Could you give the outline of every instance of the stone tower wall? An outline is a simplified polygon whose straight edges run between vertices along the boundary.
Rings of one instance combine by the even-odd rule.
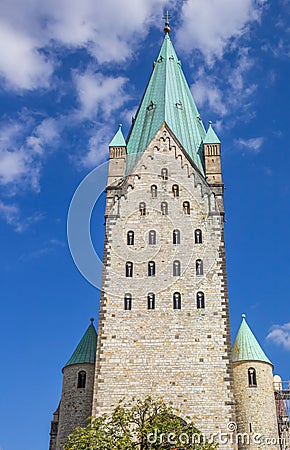
[[[87,425],[87,420],[92,414],[93,385],[95,364],[82,363],[84,364],[77,364],[65,367],[63,370],[63,382],[62,391],[59,414],[59,418],[57,438],[56,450],[62,450],[69,434],[71,434],[76,427]],[[86,383],[85,388],[77,388],[78,378],[78,373],[82,370],[86,371]]]
[[[229,321],[223,234],[223,218],[217,209],[215,199],[204,179],[188,160],[174,137],[163,127],[149,146],[135,167],[134,172],[124,181],[122,194],[109,213],[106,222],[106,242],[105,246],[106,264],[103,276],[103,292],[101,300],[93,414],[109,413],[121,398],[153,396],[173,403],[174,408],[184,416],[194,417],[198,427],[207,434],[227,430],[227,424],[235,419],[234,410],[232,367],[230,360],[230,344]],[[182,310],[173,310],[173,292],[180,292],[182,297]],[[197,309],[196,296],[199,291],[205,292],[205,309]],[[132,278],[125,278],[125,261],[134,262],[134,274]],[[154,310],[147,310],[147,295],[151,292],[155,293],[156,305]],[[132,293],[132,310],[124,310],[124,293]],[[181,261],[181,277],[173,277],[173,260]],[[157,231],[157,245],[148,245],[148,234],[152,229]],[[202,229],[204,243],[195,245],[194,234],[195,229]],[[174,229],[179,229],[181,234],[181,245],[173,245],[172,234]],[[156,275],[148,278],[148,263],[153,259],[156,264]],[[129,229],[135,232],[134,246],[127,246],[126,236]],[[202,259],[204,275],[196,276],[196,259]],[[162,201],[168,202],[168,215],[160,214]],[[190,201],[190,215],[184,215],[183,201]],[[173,198],[172,184],[179,184],[179,197]],[[139,203],[146,202],[146,216],[140,216]],[[151,187],[154,183],[158,188],[157,198],[152,198]],[[161,171],[163,167],[168,169],[168,180],[162,180]]]
[[[247,433],[251,442],[239,443],[239,450],[272,449],[279,449],[278,438],[278,430],[273,385],[273,380],[272,367],[270,364],[256,361],[247,361],[243,362],[237,362],[233,364],[234,380],[234,390],[236,403],[237,419],[237,429],[238,433]],[[248,378],[248,369],[253,367],[256,371],[257,387],[249,387]],[[261,440],[263,444],[259,445],[258,439],[255,435],[263,436],[271,442]]]

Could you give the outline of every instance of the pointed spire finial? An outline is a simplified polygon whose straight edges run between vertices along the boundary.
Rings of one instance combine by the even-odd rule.
[[[211,120],[208,122],[210,126],[212,125],[212,121]]]
[[[244,314],[243,313],[241,317],[244,319],[246,318],[246,315]]]
[[[122,124],[120,122],[119,127],[120,130],[122,128]]]
[[[91,324],[93,324],[94,320],[94,318],[90,318]]]
[[[170,29],[169,23],[169,19],[171,19],[171,16],[167,10],[165,14],[163,17],[164,20],[165,18],[165,23],[164,32],[165,34],[169,34],[171,30]]]

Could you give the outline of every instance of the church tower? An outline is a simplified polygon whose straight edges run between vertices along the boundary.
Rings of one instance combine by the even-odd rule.
[[[103,280],[99,318],[93,406],[93,415],[111,412],[121,398],[141,398],[150,395],[154,398],[162,398],[184,417],[191,416],[201,431],[209,435],[214,432],[227,432],[227,424],[235,420],[224,236],[223,186],[220,159],[220,142],[211,125],[205,129],[169,35],[169,26],[166,22],[164,40],[126,142],[120,127],[110,146],[109,176],[107,189],[106,222]],[[234,449],[235,445],[228,443],[223,448]]]
[[[91,416],[93,395],[93,388],[95,365],[95,356],[97,341],[97,336],[95,328],[93,324],[93,319],[91,319],[91,323],[71,357],[63,368],[63,381],[60,405],[54,414],[52,424],[51,422],[50,443],[49,450],[62,450],[69,434],[73,432],[76,427],[88,425],[87,419]]]
[[[235,340],[232,351],[233,359],[234,385],[234,393],[236,402],[237,418],[237,429],[241,436],[239,443],[239,450],[252,450],[272,448],[277,450],[280,449],[275,401],[273,383],[273,365],[263,351],[247,323],[244,315],[242,315],[242,322]]]

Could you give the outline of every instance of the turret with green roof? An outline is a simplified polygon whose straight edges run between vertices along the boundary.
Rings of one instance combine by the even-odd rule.
[[[82,338],[71,357],[67,362],[64,367],[75,364],[79,364],[86,363],[95,364],[96,357],[96,353],[97,335],[93,322],[94,322],[94,318],[90,318],[91,323]]]
[[[234,343],[232,349],[232,354],[233,362],[244,361],[258,361],[265,362],[271,364],[271,362],[265,354],[246,321],[246,317],[244,313],[242,316],[242,322],[239,329]]]

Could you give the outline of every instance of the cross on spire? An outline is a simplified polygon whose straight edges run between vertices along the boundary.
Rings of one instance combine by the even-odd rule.
[[[170,32],[169,20],[170,20],[172,16],[170,15],[168,11],[166,11],[166,12],[163,17],[163,18],[165,21],[164,33],[167,34],[171,33]]]

